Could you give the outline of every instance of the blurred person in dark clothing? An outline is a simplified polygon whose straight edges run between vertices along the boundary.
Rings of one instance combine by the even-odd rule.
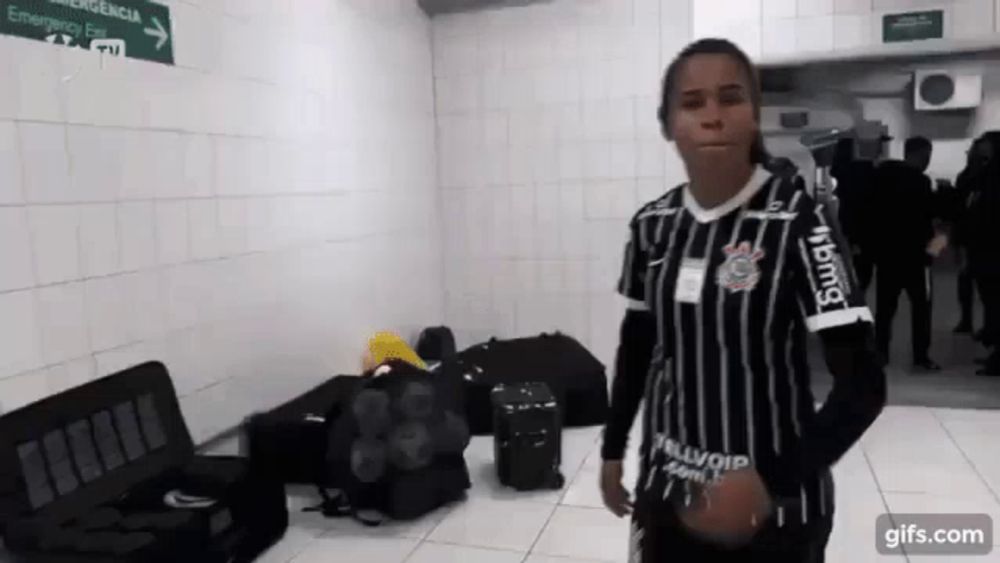
[[[873,162],[856,159],[855,143],[854,139],[846,138],[838,141],[831,173],[837,181],[836,195],[840,203],[839,216],[842,230],[850,248],[855,269],[861,289],[866,292],[874,275],[875,264],[872,254],[871,243],[873,182],[875,173],[875,166]]]
[[[935,238],[935,198],[931,180],[925,173],[930,164],[932,145],[928,138],[912,137],[906,140],[904,161],[886,160],[876,168],[876,183],[875,222],[879,223],[878,236],[873,238],[877,272],[876,332],[879,349],[884,361],[888,363],[893,320],[897,311],[899,294],[903,291],[907,293],[911,306],[913,367],[935,372],[942,368],[929,357],[931,329],[932,280],[930,267],[933,261],[931,245]]]
[[[966,233],[965,243],[968,251],[969,267],[976,281],[984,308],[984,326],[982,342],[993,351],[985,362],[985,366],[979,373],[983,375],[1000,376],[1000,159],[997,150],[1000,146],[1000,132],[990,132],[983,136],[991,156],[972,193],[965,223]]]
[[[966,166],[958,176],[956,180],[953,201],[949,202],[949,207],[952,212],[951,242],[959,264],[959,271],[957,280],[958,298],[960,306],[961,318],[954,330],[955,334],[972,334],[974,330],[974,279],[968,257],[968,232],[969,208],[974,194],[983,180],[992,155],[991,146],[985,138],[981,137],[974,141],[968,152]]]

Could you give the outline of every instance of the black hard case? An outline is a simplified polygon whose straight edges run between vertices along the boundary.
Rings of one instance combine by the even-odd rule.
[[[499,385],[492,390],[495,462],[499,480],[502,484],[519,490],[550,489],[563,488],[564,479],[560,471],[561,459],[561,415],[556,398],[545,383],[520,383],[512,385]]]

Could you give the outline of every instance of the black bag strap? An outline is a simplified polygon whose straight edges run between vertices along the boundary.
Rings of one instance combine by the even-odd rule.
[[[351,508],[346,496],[342,491],[337,490],[331,495],[329,491],[322,485],[316,483],[316,487],[321,498],[320,504],[310,507],[303,508],[302,512],[320,512],[326,517],[332,518],[339,517],[344,517],[351,514]]]
[[[329,491],[321,485],[317,484],[317,489],[322,500],[319,505],[304,508],[302,512],[319,512],[328,518],[335,518],[352,517],[366,527],[378,527],[384,522],[386,518],[355,510],[345,493],[338,489],[331,495]]]

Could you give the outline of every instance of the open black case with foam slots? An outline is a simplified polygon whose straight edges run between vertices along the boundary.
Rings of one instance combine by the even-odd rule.
[[[198,456],[184,420],[173,384],[164,365],[149,362],[77,387],[0,417],[0,526],[7,548],[20,562],[187,562],[223,563],[251,561],[281,537],[289,524],[283,484],[251,472],[249,464],[244,458]]]

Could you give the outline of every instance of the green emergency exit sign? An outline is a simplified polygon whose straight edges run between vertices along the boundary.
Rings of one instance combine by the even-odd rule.
[[[170,64],[174,63],[170,13],[168,6],[145,0],[0,0],[0,33],[48,42],[69,47],[96,50],[109,54]]]
[[[883,16],[883,41],[886,43],[915,41],[931,39],[940,39],[944,37],[944,12],[940,10],[891,14]]]

